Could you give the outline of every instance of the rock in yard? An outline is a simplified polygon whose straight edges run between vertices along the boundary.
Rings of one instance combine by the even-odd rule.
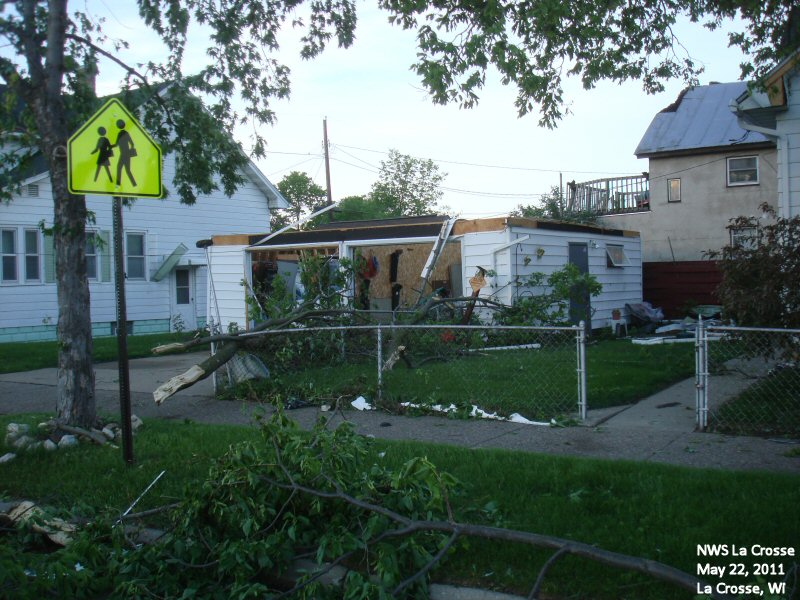
[[[58,447],[63,449],[69,447],[78,445],[78,438],[74,435],[64,435],[58,443]]]
[[[49,439],[48,439],[43,442],[42,447],[47,451],[53,451],[58,449],[58,445],[56,443]]]
[[[14,442],[18,439],[29,432],[29,426],[25,424],[10,423],[7,427],[7,433],[5,437],[5,445],[9,446],[13,446]]]
[[[13,441],[10,445],[15,449],[22,450],[26,448],[31,445],[34,441],[34,439],[27,435],[21,435]]]
[[[28,433],[30,428],[29,425],[25,424],[9,423],[7,427],[7,434],[24,434]]]
[[[2,456],[0,456],[0,464],[4,464],[9,462],[16,458],[16,454],[9,452]]]
[[[109,440],[114,440],[115,436],[114,430],[107,426],[102,429],[102,434]]]

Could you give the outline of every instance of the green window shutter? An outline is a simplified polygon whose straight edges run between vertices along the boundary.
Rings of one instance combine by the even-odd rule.
[[[51,283],[55,282],[55,266],[54,247],[53,234],[46,234],[43,236],[44,270],[44,277],[45,283]]]
[[[110,241],[110,236],[108,231],[101,231],[98,235],[102,242],[102,250],[100,251],[101,269],[101,281],[106,282],[111,281],[111,257],[112,249]]]

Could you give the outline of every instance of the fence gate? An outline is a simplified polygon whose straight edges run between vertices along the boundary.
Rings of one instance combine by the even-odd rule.
[[[711,326],[699,322],[696,333],[696,408],[698,429],[722,433],[779,437],[800,437],[800,330]]]

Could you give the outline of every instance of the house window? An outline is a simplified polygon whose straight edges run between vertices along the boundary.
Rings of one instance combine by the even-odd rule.
[[[756,247],[757,233],[757,227],[732,227],[730,230],[730,245],[734,247],[739,247],[751,249]]]
[[[32,282],[36,282],[40,280],[40,256],[39,233],[37,230],[25,230],[25,281]]]
[[[676,178],[667,180],[668,188],[668,202],[672,203],[675,202],[681,202],[681,178]]]
[[[188,269],[176,269],[175,272],[176,298],[176,304],[191,304],[190,275]]]
[[[727,186],[756,185],[759,183],[758,166],[758,156],[749,156],[747,157],[736,157],[727,159]]]
[[[626,254],[622,245],[606,245],[607,263],[607,267],[622,267],[631,265],[630,261]]]
[[[4,229],[0,231],[0,255],[3,259],[0,261],[2,282],[10,282],[17,281],[16,233],[15,229]]]
[[[87,270],[87,278],[91,280],[98,280],[98,240],[96,232],[86,232],[86,243],[85,250]]]
[[[126,275],[128,279],[145,279],[145,235],[142,233],[128,233],[126,236]]]

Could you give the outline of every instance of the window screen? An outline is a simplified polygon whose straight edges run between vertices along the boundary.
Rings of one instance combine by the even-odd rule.
[[[668,188],[668,202],[681,202],[681,178],[675,178],[667,180]]]
[[[98,263],[97,258],[98,251],[96,234],[93,232],[87,232],[86,237],[86,245],[85,249],[87,270],[87,275],[88,279],[96,280],[98,277],[98,272],[97,267]]]
[[[630,266],[631,264],[629,259],[626,254],[622,245],[607,245],[606,250],[608,261],[608,266],[617,267]]]
[[[36,230],[25,230],[25,277],[26,281],[37,281],[40,279],[39,256],[39,232]]]
[[[17,281],[16,235],[16,231],[12,229],[0,231],[0,248],[2,256],[2,281]]]
[[[129,233],[126,237],[127,259],[127,272],[126,274],[129,279],[145,279],[145,238],[143,233]]]
[[[190,304],[191,300],[190,289],[190,282],[189,271],[185,269],[179,269],[175,271],[176,293],[176,304]]]
[[[759,183],[758,168],[758,157],[754,156],[748,157],[727,158],[727,180],[729,186],[750,185],[754,185]]]

